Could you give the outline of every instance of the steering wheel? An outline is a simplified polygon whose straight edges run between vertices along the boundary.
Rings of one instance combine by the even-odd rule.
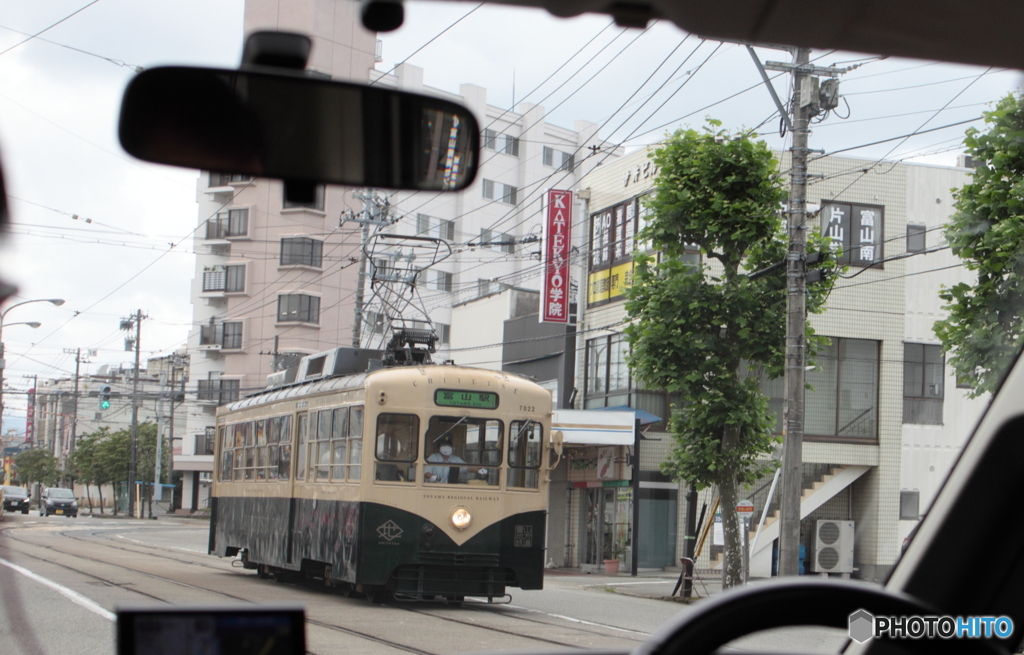
[[[905,616],[912,615],[936,616],[944,613],[911,596],[864,583],[835,580],[803,580],[772,581],[733,589],[715,598],[700,602],[694,609],[662,628],[631,655],[710,655],[722,646],[740,637],[767,629],[795,626],[820,626],[847,629],[850,613],[863,609],[875,615]],[[1009,651],[993,641],[978,639],[921,639],[886,640],[882,643],[913,653],[932,654],[951,653],[981,655],[1006,655]]]

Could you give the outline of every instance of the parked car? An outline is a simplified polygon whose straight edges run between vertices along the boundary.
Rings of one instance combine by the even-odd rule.
[[[30,498],[28,491],[24,487],[5,485],[0,490],[0,494],[3,500],[2,505],[3,509],[15,512],[19,511],[23,514],[28,514],[29,510]]]
[[[76,497],[71,489],[61,488],[47,488],[42,494],[39,511],[39,515],[48,517],[53,514],[73,517],[77,518],[78,512],[78,505]]]

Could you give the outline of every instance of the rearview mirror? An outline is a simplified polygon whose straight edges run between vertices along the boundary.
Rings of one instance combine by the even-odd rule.
[[[147,69],[132,80],[124,95],[119,126],[120,142],[127,152],[146,161],[206,170],[316,183],[417,190],[460,190],[470,185],[476,175],[479,147],[479,126],[469,109],[445,100],[389,89],[306,77],[299,74],[175,67]]]

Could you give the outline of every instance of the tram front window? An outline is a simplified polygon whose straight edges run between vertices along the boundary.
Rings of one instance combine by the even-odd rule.
[[[419,417],[414,415],[384,413],[378,416],[375,445],[375,480],[397,482],[413,482],[416,476],[416,461],[418,454]]]
[[[498,486],[500,482],[500,466],[502,458],[503,425],[501,421],[489,419],[478,419],[466,417],[433,416],[430,420],[425,438],[425,450],[427,454],[423,480],[427,483],[476,485],[483,486]]]

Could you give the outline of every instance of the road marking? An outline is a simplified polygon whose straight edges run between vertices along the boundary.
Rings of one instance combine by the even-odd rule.
[[[647,637],[653,633],[651,633],[617,627],[611,625],[593,622],[558,614],[551,613],[515,605],[508,604],[507,607],[532,613],[535,613],[550,617],[595,627],[599,627],[621,632],[641,635]]]
[[[6,566],[19,573],[56,591],[78,605],[110,621],[116,621],[116,615],[102,607],[90,599],[75,591],[37,574],[25,568],[8,561],[0,558],[0,565]]]

